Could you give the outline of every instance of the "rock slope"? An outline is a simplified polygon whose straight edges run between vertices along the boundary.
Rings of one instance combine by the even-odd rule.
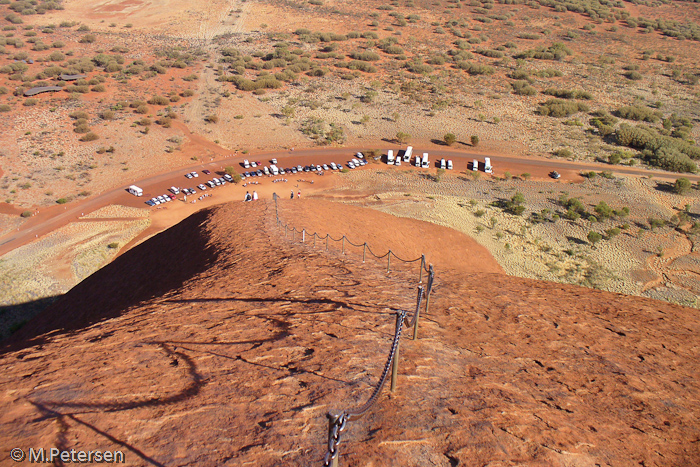
[[[319,465],[326,449],[326,412],[354,408],[366,401],[382,370],[393,334],[395,310],[414,307],[418,264],[403,266],[394,261],[389,275],[384,262],[361,262],[361,252],[340,253],[340,245],[294,241],[275,225],[274,203],[227,204],[202,211],[130,251],[80,284],[14,336],[0,357],[0,442],[7,453],[12,447],[124,451],[128,466]],[[395,394],[384,393],[363,419],[349,423],[342,437],[340,466],[472,466],[541,465],[545,466],[700,465],[698,318],[695,310],[652,300],[480,272],[471,264],[441,262],[429,311],[421,321],[419,341],[404,336],[401,343],[399,385]],[[374,245],[389,245],[396,232],[417,226],[381,213],[332,204],[334,215],[312,217],[330,206],[314,199],[279,203],[285,222],[313,221],[316,231],[332,231],[342,219],[355,230],[347,236]],[[420,242],[420,234],[401,239],[430,256],[444,246]],[[456,235],[453,243],[469,245],[468,237]],[[17,465],[3,454],[0,465]],[[433,235],[425,223],[425,238]]]

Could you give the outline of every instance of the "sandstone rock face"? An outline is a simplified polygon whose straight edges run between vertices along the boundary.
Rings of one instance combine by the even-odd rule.
[[[230,204],[204,210],[125,254],[83,282],[15,335],[0,357],[0,442],[7,453],[12,447],[124,451],[127,466],[320,465],[326,448],[327,413],[357,407],[367,400],[383,368],[394,331],[395,310],[414,310],[418,263],[403,266],[396,260],[389,275],[383,262],[369,260],[363,265],[360,250],[340,254],[340,246],[294,242],[276,227],[274,203]],[[438,272],[428,314],[421,317],[419,340],[402,337],[398,389],[391,395],[386,389],[366,417],[348,424],[342,436],[340,465],[365,466],[555,466],[700,465],[698,311],[651,300],[482,272],[467,261],[449,263],[444,245],[413,243],[406,252],[424,251]],[[326,233],[344,220],[356,230],[347,236],[373,245],[390,245],[395,232],[417,227],[379,213],[332,205],[334,215],[310,217],[309,212],[322,213],[330,207],[312,199],[280,205],[281,217],[291,224],[303,220]],[[469,238],[455,236],[452,242],[467,249]],[[17,465],[3,454],[0,465]],[[422,226],[430,239],[430,225]]]

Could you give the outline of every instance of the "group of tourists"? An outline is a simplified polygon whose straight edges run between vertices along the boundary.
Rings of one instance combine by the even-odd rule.
[[[251,201],[258,200],[258,196],[257,191],[254,191],[252,195],[248,192],[247,191],[244,200],[245,201]]]

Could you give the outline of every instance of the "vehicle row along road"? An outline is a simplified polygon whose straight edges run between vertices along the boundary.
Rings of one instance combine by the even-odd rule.
[[[0,256],[39,237],[45,235],[85,214],[110,204],[121,204],[129,206],[146,207],[145,202],[152,197],[165,193],[170,186],[193,188],[212,177],[201,174],[201,169],[208,168],[222,175],[224,167],[233,166],[240,173],[251,169],[244,169],[241,162],[245,159],[260,161],[266,166],[273,157],[278,160],[277,166],[284,167],[335,162],[344,164],[365,148],[321,148],[239,155],[181,168],[129,183],[87,199],[66,205],[43,208],[39,215],[31,217],[19,228],[0,237]],[[609,170],[619,175],[649,176],[671,182],[682,176],[694,182],[700,181],[700,176],[590,162],[575,162],[553,159],[483,154],[447,149],[429,150],[431,170],[435,170],[435,162],[441,158],[452,159],[455,173],[464,173],[475,158],[483,163],[484,156],[490,157],[494,172],[493,176],[502,176],[507,171],[515,176],[528,172],[535,178],[545,178],[550,171],[556,170],[562,175],[560,182],[581,180],[580,172]],[[144,189],[144,197],[135,197],[127,192],[126,188],[132,184]],[[200,171],[200,179],[185,179],[184,174],[192,171]],[[401,167],[424,170],[404,162]],[[287,174],[286,178],[298,178],[301,174]],[[377,165],[370,165],[358,170],[375,169]],[[414,155],[424,153],[418,148],[414,148]]]

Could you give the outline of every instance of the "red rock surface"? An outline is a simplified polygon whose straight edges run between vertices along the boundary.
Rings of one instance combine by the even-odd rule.
[[[197,466],[242,465],[320,465],[326,442],[326,412],[356,407],[364,403],[381,373],[393,333],[395,309],[413,307],[417,267],[393,264],[389,275],[384,262],[361,263],[361,252],[338,253],[339,244],[326,253],[324,243],[294,244],[275,227],[273,204],[236,203],[204,210],[130,251],[90,277],[18,333],[0,358],[0,444],[4,447],[0,465],[17,465],[6,457],[11,447],[124,450],[128,465]],[[465,261],[449,263],[444,244],[420,240],[444,235],[426,223],[417,235],[395,236],[417,228],[415,222],[346,206],[304,200],[281,203],[283,220],[305,222],[322,232],[347,226],[349,238],[381,248],[399,237],[404,254],[424,251],[438,270],[429,313],[421,320],[420,340],[401,339],[399,387],[394,394],[383,393],[374,407],[363,419],[349,423],[342,437],[340,466],[482,466],[531,465],[554,466],[700,465],[698,310],[646,299],[480,272]],[[449,244],[467,248],[471,239],[456,234]]]

